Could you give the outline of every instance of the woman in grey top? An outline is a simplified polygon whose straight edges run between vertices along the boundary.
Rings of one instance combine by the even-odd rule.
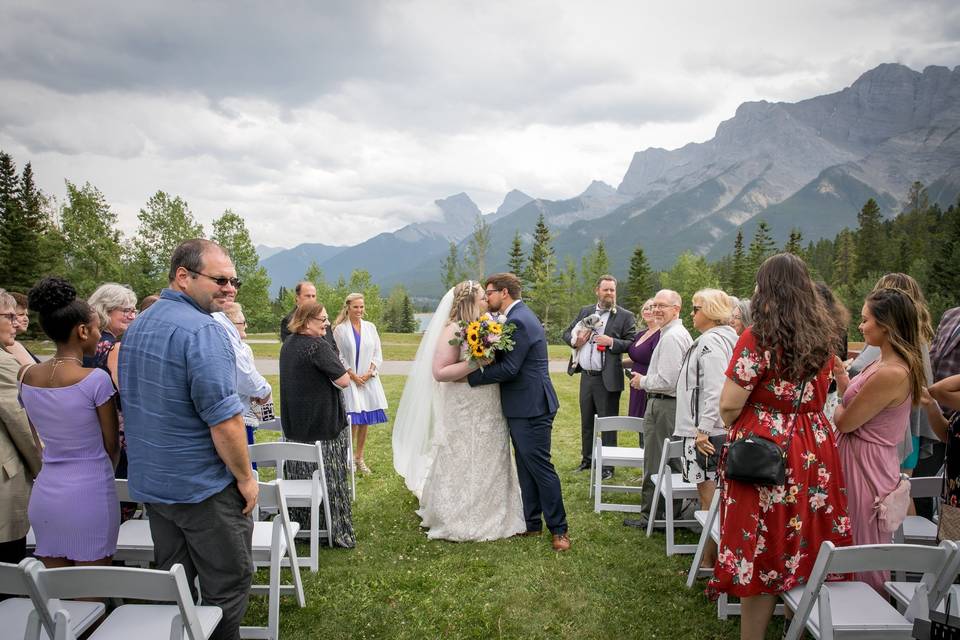
[[[683,439],[684,451],[682,468],[684,480],[697,485],[702,509],[708,509],[716,488],[717,463],[720,453],[710,440],[710,436],[725,436],[726,431],[719,413],[719,401],[725,378],[725,371],[732,357],[737,338],[736,332],[729,324],[732,309],[729,298],[724,292],[716,289],[704,289],[694,293],[691,313],[694,327],[701,334],[689,349],[681,366],[677,387],[676,424],[674,435]],[[716,561],[716,546],[711,544],[705,551],[702,565],[711,568]]]

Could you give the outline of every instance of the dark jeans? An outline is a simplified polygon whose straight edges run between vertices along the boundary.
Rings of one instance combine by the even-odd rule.
[[[551,445],[552,425],[555,413],[527,418],[507,418],[511,436],[514,445],[517,469],[526,526],[528,531],[537,531],[542,530],[544,520],[552,534],[564,534],[567,530],[566,515],[562,499],[561,484],[551,460]]]
[[[155,550],[155,560],[158,568],[166,570],[176,563],[183,564],[191,590],[198,576],[203,603],[222,607],[223,617],[211,640],[239,640],[239,628],[246,611],[253,572],[252,554],[251,550],[253,526],[252,518],[242,514],[245,501],[234,483],[201,502],[193,504],[146,504]]]
[[[579,392],[581,427],[581,450],[582,462],[588,462],[592,459],[594,419],[594,415],[602,417],[616,416],[619,412],[620,391],[612,392],[606,389],[601,375],[591,375],[582,371]],[[601,437],[603,446],[617,446],[617,432],[604,432]],[[612,469],[611,466],[604,469]]]

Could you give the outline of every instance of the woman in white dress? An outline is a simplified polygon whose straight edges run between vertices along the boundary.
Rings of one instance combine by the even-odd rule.
[[[393,434],[394,466],[421,503],[418,512],[429,538],[457,541],[484,541],[510,537],[526,530],[516,469],[511,453],[508,426],[502,413],[498,385],[487,385],[473,388],[466,384],[466,375],[478,365],[463,361],[461,347],[449,344],[461,320],[473,321],[486,311],[485,291],[478,281],[460,282],[444,296],[422,340],[399,406]]]
[[[333,332],[340,356],[350,380],[349,387],[344,390],[345,405],[352,427],[352,434],[355,441],[353,454],[356,469],[363,473],[370,473],[370,469],[363,459],[369,425],[386,423],[388,419],[386,413],[388,403],[377,372],[383,361],[380,339],[375,325],[363,319],[365,309],[363,293],[351,293],[347,297],[334,323]]]

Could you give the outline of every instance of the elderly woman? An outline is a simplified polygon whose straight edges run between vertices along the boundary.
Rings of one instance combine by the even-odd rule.
[[[243,405],[246,410],[243,417],[247,432],[247,440],[250,445],[254,443],[254,432],[259,424],[259,418],[253,409],[254,405],[261,405],[269,401],[272,393],[271,385],[256,369],[254,356],[251,348],[245,341],[247,324],[242,307],[238,302],[225,304],[222,311],[211,315],[224,327],[230,339],[235,355],[237,374],[237,391]]]
[[[683,473],[684,481],[697,485],[702,510],[708,509],[716,487],[717,467],[719,455],[718,447],[727,434],[719,413],[719,399],[724,384],[726,368],[731,359],[737,339],[736,331],[728,324],[731,313],[729,297],[722,291],[715,289],[703,289],[693,294],[691,315],[694,328],[701,334],[688,351],[681,365],[677,388],[676,421],[674,436],[684,439]],[[703,566],[712,567],[716,560],[716,546],[711,544],[703,558]]]
[[[386,414],[387,400],[377,372],[383,361],[380,340],[375,324],[363,319],[365,311],[364,297],[362,293],[351,293],[346,297],[344,305],[333,324],[334,338],[350,380],[350,386],[346,393],[345,399],[355,441],[354,460],[357,470],[363,473],[371,473],[364,459],[365,446],[369,425],[386,423],[388,419]]]
[[[749,298],[738,298],[730,297],[735,301],[731,313],[730,320],[730,324],[733,328],[738,336],[742,334],[746,328],[752,324],[752,317]]]
[[[40,445],[18,400],[17,374],[21,366],[14,356],[5,350],[13,345],[17,327],[15,298],[0,288],[0,346],[5,347],[0,352],[0,458],[3,462],[3,471],[0,475],[0,562],[17,563],[26,556],[26,535],[30,526],[28,520],[28,504],[33,480],[39,473],[41,466]]]
[[[15,301],[16,309],[16,318],[15,329],[18,336],[25,334],[29,326],[29,322],[28,303],[27,298],[24,294],[16,292],[9,292]],[[12,354],[22,366],[41,362],[39,358],[31,352],[19,341],[15,340],[13,344],[8,347],[4,347],[6,351]]]
[[[324,337],[328,329],[329,321],[325,308],[313,301],[297,307],[288,325],[291,334],[282,345],[279,360],[281,394],[281,423],[284,436],[289,441],[307,443],[321,442],[332,521],[328,526],[332,529],[334,545],[351,549],[356,543],[352,522],[350,490],[349,439],[342,390],[349,384],[350,378],[333,347]],[[286,462],[287,478],[309,479],[317,466],[309,463]],[[292,509],[293,517],[306,527],[310,521],[307,510]],[[321,528],[325,528],[324,516],[321,512]]]
[[[84,366],[89,368],[96,367],[105,370],[112,378],[115,386],[118,386],[117,364],[121,338],[123,334],[136,317],[136,307],[137,299],[135,293],[127,287],[116,283],[105,283],[96,289],[87,302],[100,317],[101,337],[93,356],[84,356]]]

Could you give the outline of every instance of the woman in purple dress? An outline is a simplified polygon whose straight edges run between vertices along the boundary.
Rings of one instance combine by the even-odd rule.
[[[646,329],[628,349],[628,354],[633,364],[631,370],[633,374],[646,375],[653,352],[660,338],[660,330],[659,323],[653,315],[651,307],[652,299],[646,301],[641,310],[641,316]],[[646,400],[645,391],[631,388],[630,393],[628,416],[643,418],[645,410]]]
[[[43,464],[30,498],[28,513],[37,541],[35,554],[48,567],[79,565],[109,565],[116,550],[120,513],[114,482],[114,469],[119,453],[118,419],[112,382],[105,370],[83,368],[83,357],[94,353],[100,340],[99,315],[84,301],[77,298],[75,288],[63,279],[51,277],[43,280],[29,292],[29,307],[38,312],[42,329],[56,345],[56,354],[44,363],[28,366],[22,373],[20,398],[28,417],[45,445],[42,456]]]

